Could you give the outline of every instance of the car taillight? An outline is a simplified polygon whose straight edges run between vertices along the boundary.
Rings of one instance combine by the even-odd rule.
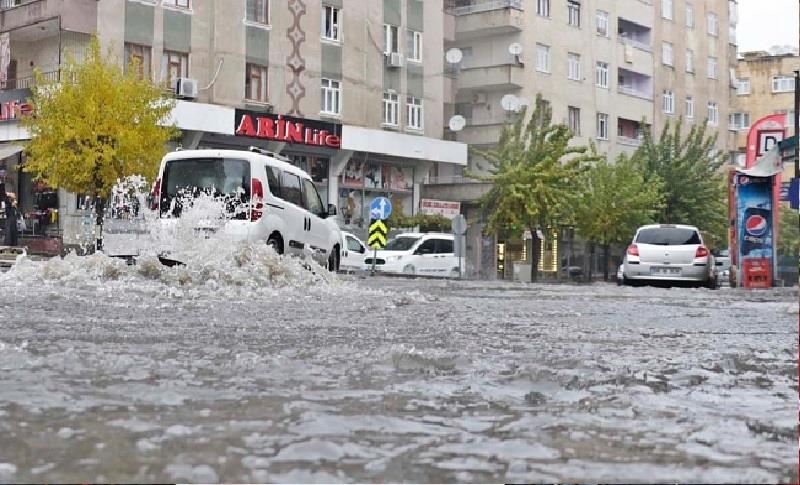
[[[263,197],[264,195],[262,182],[258,179],[252,177],[251,182],[251,221],[257,221],[263,216]]]
[[[161,181],[160,179],[157,179],[154,185],[151,199],[150,208],[152,210],[157,210],[159,206],[160,195]]]
[[[627,252],[627,254],[631,256],[639,256],[639,253],[638,248],[636,244],[632,244],[628,247]]]
[[[696,251],[695,258],[705,257],[709,255],[709,252],[707,248],[703,246],[699,246]]]

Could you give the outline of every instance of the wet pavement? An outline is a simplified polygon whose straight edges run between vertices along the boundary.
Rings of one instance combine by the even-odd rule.
[[[529,482],[534,481],[797,482],[798,298],[797,290],[760,291],[615,287],[611,285],[574,286],[317,276],[268,256],[238,253],[216,260],[209,254],[203,267],[166,269],[144,261],[132,268],[100,256],[49,262],[30,262],[0,276],[0,482]]]

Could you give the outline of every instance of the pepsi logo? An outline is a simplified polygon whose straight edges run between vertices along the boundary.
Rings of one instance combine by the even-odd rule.
[[[768,222],[766,218],[760,215],[756,214],[750,216],[745,223],[745,229],[748,234],[758,237],[764,236],[766,234],[768,227]]]

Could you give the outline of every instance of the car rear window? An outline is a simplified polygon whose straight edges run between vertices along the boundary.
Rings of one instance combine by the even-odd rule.
[[[234,206],[249,203],[251,175],[248,161],[239,159],[219,158],[193,158],[168,161],[165,166],[162,182],[162,197],[161,204],[162,212],[169,211],[173,199],[177,196],[183,196],[190,195],[196,197],[201,193],[205,193],[214,197],[222,198],[226,201],[230,212],[237,212],[236,217],[242,216]],[[180,209],[176,210],[175,216],[179,216]]]
[[[673,228],[651,228],[643,229],[637,234],[636,243],[656,245],[686,245],[701,244],[700,236],[696,230],[685,228],[671,227]]]

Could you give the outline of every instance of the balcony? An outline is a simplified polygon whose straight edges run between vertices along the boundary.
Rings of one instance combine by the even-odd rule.
[[[521,89],[524,84],[524,69],[522,64],[498,65],[497,66],[462,69],[457,79],[457,84],[459,91],[466,90],[494,91],[513,90]]]
[[[625,39],[620,37],[616,49],[617,65],[628,69],[632,71],[636,71],[648,76],[652,76],[654,67],[653,56],[652,50],[649,46],[641,45],[636,41]]]
[[[0,82],[0,90],[30,89],[36,84],[36,76],[30,75],[7,80],[4,82]],[[42,74],[43,80],[47,82],[60,81],[61,70],[58,70],[43,72]]]
[[[6,32],[55,18],[61,18],[60,29],[84,33],[92,33],[97,27],[97,0],[0,0],[0,31]]]
[[[638,147],[642,145],[644,141],[644,128],[640,122],[635,120],[618,117],[617,126],[617,144],[629,147]]]
[[[638,147],[643,144],[643,138],[635,137],[631,137],[620,135],[618,135],[617,139],[617,143],[624,146]]]
[[[622,85],[618,85],[618,92],[622,94],[650,101],[654,100],[653,94],[642,91],[638,88],[631,86]]]
[[[454,7],[448,10],[455,16],[455,29],[457,38],[465,40],[481,37],[521,32],[524,26],[523,0],[491,0],[489,1],[477,1]]]

